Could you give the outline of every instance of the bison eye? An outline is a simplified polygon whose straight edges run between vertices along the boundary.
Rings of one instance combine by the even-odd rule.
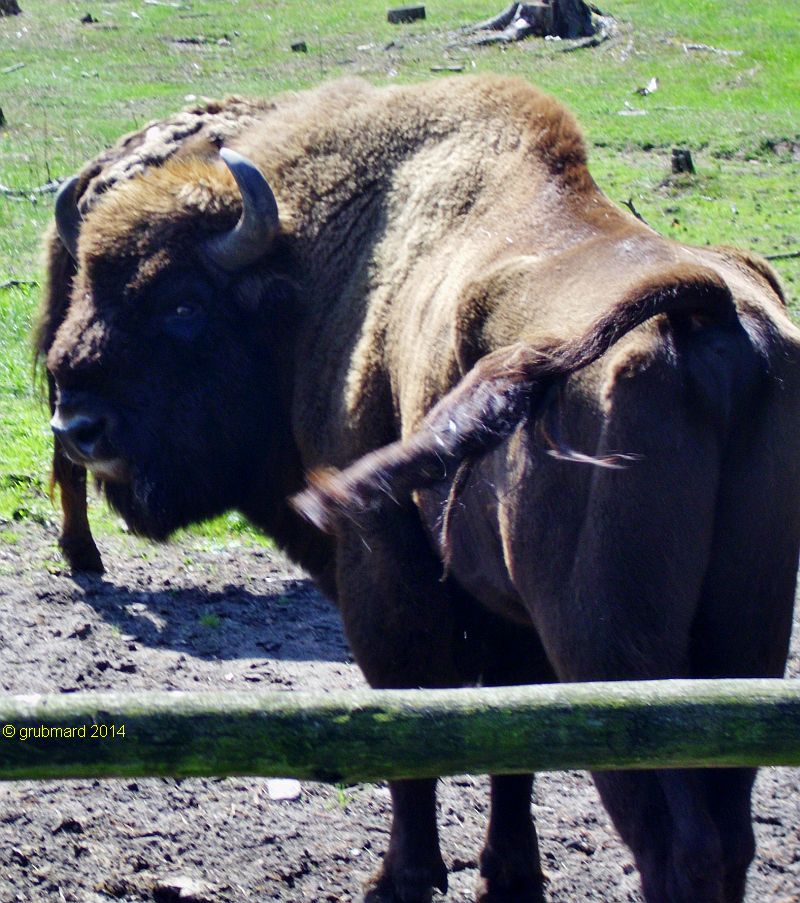
[[[196,338],[201,331],[205,321],[205,315],[201,306],[191,302],[182,302],[173,305],[164,315],[163,320],[165,331],[177,339],[188,340]]]

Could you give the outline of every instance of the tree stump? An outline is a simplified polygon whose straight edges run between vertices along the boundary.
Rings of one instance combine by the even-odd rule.
[[[591,9],[584,0],[537,0],[531,3],[514,2],[496,16],[475,26],[470,30],[496,32],[492,35],[483,35],[470,42],[477,44],[504,43],[521,40],[529,36],[575,39],[593,37],[598,31]]]
[[[676,174],[685,173],[694,173],[695,169],[693,163],[690,150],[686,148],[672,148],[671,171]]]
[[[592,11],[584,0],[552,0],[552,14],[554,34],[559,37],[569,39],[593,36],[595,32],[592,17]]]
[[[16,15],[21,13],[21,10],[16,0],[0,0],[0,16]]]

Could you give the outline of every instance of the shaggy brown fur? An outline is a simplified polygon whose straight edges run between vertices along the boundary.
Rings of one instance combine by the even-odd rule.
[[[785,663],[800,537],[800,345],[774,274],[761,259],[728,248],[698,249],[667,241],[610,203],[590,179],[580,130],[563,107],[518,80],[482,76],[386,90],[346,81],[265,104],[237,100],[174,118],[129,138],[84,170],[77,264],[51,233],[48,286],[39,337],[57,410],[90,415],[105,459],[95,466],[110,501],[137,531],[160,539],[181,525],[236,506],[268,532],[338,601],[351,647],[370,684],[384,688],[572,680],[780,674]],[[635,853],[648,903],[740,903],[754,846],[749,811],[752,771],[598,775],[598,787],[622,835]],[[369,903],[428,903],[433,886],[447,887],[436,831],[435,781],[393,783],[394,821],[384,865],[366,892]],[[529,808],[530,776],[493,778],[492,815],[481,861],[483,903],[545,899]],[[232,275],[209,264],[205,242],[238,220],[241,203],[236,185],[214,152],[221,143],[247,155],[268,179],[279,203],[281,230],[259,261]],[[56,450],[55,478],[65,487],[65,550],[74,564],[98,564],[85,515],[82,473]],[[300,496],[306,472],[318,473]]]

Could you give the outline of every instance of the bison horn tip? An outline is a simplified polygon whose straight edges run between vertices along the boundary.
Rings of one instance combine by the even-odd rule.
[[[73,259],[77,259],[78,249],[78,240],[82,218],[77,203],[76,191],[79,179],[76,175],[65,181],[60,187],[55,200],[55,210],[56,228],[62,243]]]

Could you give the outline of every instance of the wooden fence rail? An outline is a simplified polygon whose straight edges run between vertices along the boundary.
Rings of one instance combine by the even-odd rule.
[[[723,680],[627,682],[449,690],[359,691],[328,693],[282,692],[86,692],[67,695],[0,696],[0,780],[86,777],[263,775],[346,782],[470,773],[590,769],[765,765],[800,765],[800,680]]]

